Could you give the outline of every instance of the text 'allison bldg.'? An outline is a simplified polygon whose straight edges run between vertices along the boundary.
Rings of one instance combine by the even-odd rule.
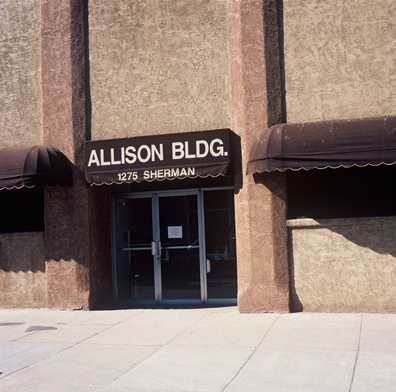
[[[117,0],[25,0],[21,2],[3,0],[0,7],[0,307],[97,308],[111,306],[194,304],[220,305],[237,304],[242,312],[279,311],[351,311],[396,312],[396,3],[392,0],[365,1],[297,0]]]

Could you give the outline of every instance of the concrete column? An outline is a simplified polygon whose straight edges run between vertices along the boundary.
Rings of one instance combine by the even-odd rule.
[[[107,187],[88,189],[84,177],[84,142],[87,137],[87,111],[86,98],[87,94],[86,59],[86,6],[84,0],[41,0],[41,34],[43,142],[59,149],[74,163],[73,187],[57,187],[45,189],[45,237],[47,292],[47,306],[51,308],[89,308],[98,296],[99,286],[101,281],[99,272],[102,262],[111,265],[110,246],[109,199]],[[96,212],[92,204],[97,200],[104,202]],[[97,225],[98,220],[107,222],[108,226]],[[102,283],[102,288],[109,286],[108,282]],[[98,249],[103,251],[98,256]]]
[[[229,44],[230,85],[232,130],[241,137],[242,173],[236,175],[236,220],[238,263],[238,305],[241,312],[282,311],[289,311],[289,281],[286,220],[286,181],[284,173],[267,173],[248,177],[244,175],[251,146],[255,138],[266,128],[282,121],[282,98],[278,19],[278,6],[276,0],[227,0],[227,13]]]

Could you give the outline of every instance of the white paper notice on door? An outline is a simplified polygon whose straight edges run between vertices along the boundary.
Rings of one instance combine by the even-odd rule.
[[[182,230],[182,226],[168,226],[168,239],[177,238],[183,238]]]

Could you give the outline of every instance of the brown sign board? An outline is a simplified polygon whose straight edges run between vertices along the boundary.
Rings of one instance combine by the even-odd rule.
[[[96,185],[139,181],[148,181],[181,178],[189,178],[225,175],[230,165],[230,129],[219,129],[217,130],[157,135],[117,139],[93,141],[86,141],[85,146],[85,170],[87,183]]]

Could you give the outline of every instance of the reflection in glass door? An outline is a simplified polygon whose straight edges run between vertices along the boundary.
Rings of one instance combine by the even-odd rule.
[[[198,223],[198,216],[197,195],[186,195],[184,196],[175,196],[159,197],[159,213],[160,235],[162,251],[161,266],[162,290],[162,300],[183,299],[201,299],[200,266],[200,249]]]
[[[236,246],[235,224],[234,213],[234,199],[233,190],[216,190],[212,191],[204,192],[205,245],[207,262],[207,297],[209,302],[214,299],[218,302],[222,299],[236,299],[237,295],[237,269]]]
[[[116,272],[117,279],[116,283],[117,299],[155,300],[155,291],[154,268],[152,252],[152,239],[153,231],[152,208],[152,200],[150,196],[145,198],[123,199],[118,199],[115,204],[115,209],[116,231],[115,235],[116,249]]]

